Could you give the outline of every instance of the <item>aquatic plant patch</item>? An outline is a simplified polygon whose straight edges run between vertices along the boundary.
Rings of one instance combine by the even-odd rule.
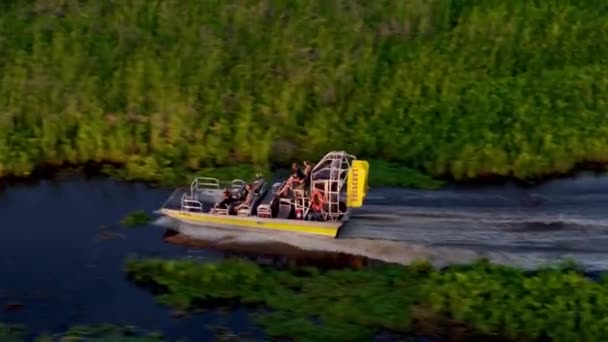
[[[599,341],[608,334],[608,285],[604,282],[594,282],[569,267],[546,268],[532,274],[517,269],[481,261],[467,267],[457,267],[437,270],[425,263],[417,263],[410,266],[379,266],[360,271],[350,270],[323,271],[310,267],[282,271],[262,267],[252,262],[236,259],[212,263],[200,263],[187,260],[131,259],[126,262],[126,272],[139,284],[154,284],[159,292],[158,299],[165,304],[183,309],[237,300],[241,303],[261,307],[264,311],[253,310],[254,319],[263,326],[268,336],[288,336],[297,340],[326,341],[337,340],[368,341],[379,331],[413,332],[420,327],[420,319],[441,324],[449,321],[461,323],[478,334],[499,336],[518,341],[531,341],[547,338],[552,341]]]
[[[109,324],[99,324],[95,325],[86,325],[74,326],[63,332],[54,334],[46,333],[35,335],[34,342],[53,342],[58,341],[85,342],[159,342],[165,340],[162,333],[154,332],[145,332],[133,326],[120,326]],[[17,326],[0,323],[0,342],[20,342],[25,341],[27,331],[25,327],[21,325]]]
[[[142,226],[150,222],[151,218],[149,214],[144,211],[140,210],[131,213],[126,216],[121,220],[121,224],[125,227],[129,228],[133,228],[137,227]]]
[[[0,322],[0,341],[5,342],[17,342],[22,341],[24,334],[24,327],[20,325],[13,325],[7,324]]]

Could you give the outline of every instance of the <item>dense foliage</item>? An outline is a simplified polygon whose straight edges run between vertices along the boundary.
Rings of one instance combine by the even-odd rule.
[[[608,58],[608,4],[587,0],[505,1],[490,0],[374,1],[313,0],[309,1],[250,0],[164,1],[16,0],[0,4],[0,174],[27,174],[38,163],[105,161],[127,163],[131,171],[151,175],[173,167],[195,169],[203,165],[249,163],[262,166],[297,159],[316,159],[327,150],[345,148],[360,156],[400,162],[436,175],[448,173],[460,177],[491,173],[523,177],[570,169],[576,161],[607,161],[608,151]]]
[[[143,334],[134,327],[130,326],[123,327],[112,325],[93,325],[91,326],[75,326],[70,328],[65,332],[54,334],[39,334],[34,338],[34,342],[53,342],[57,341],[88,342],[158,342],[163,341],[162,334],[156,333],[149,333]],[[19,342],[32,340],[23,326],[12,326],[4,323],[0,323],[0,341],[5,342]]]
[[[126,270],[139,282],[156,284],[166,291],[158,298],[165,303],[182,309],[223,299],[237,299],[244,303],[265,305],[271,311],[257,318],[270,336],[287,336],[310,341],[358,340],[367,341],[380,329],[407,332],[411,330],[413,322],[423,314],[425,321],[444,322],[448,319],[464,323],[481,333],[502,335],[516,341],[532,341],[543,337],[555,341],[597,341],[608,335],[608,285],[589,280],[570,267],[550,268],[531,274],[515,269],[482,261],[471,266],[454,268],[439,271],[422,262],[408,267],[388,266],[368,269],[363,271],[339,270],[325,272],[310,268],[287,271],[262,268],[253,263],[237,260],[203,264],[192,261],[152,259],[127,261]]]

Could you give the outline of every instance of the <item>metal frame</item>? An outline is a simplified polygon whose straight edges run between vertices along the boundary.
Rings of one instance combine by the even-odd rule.
[[[194,194],[199,191],[206,189],[220,189],[220,183],[218,179],[209,177],[195,177],[191,184],[191,197],[192,195],[194,198]]]
[[[324,188],[324,192],[326,199],[326,204],[325,219],[335,221],[340,219],[345,213],[340,208],[340,203],[343,198],[342,193],[345,191],[344,186],[353,162],[357,157],[344,151],[333,151],[326,154],[313,168],[311,172],[311,177],[310,192],[312,193],[317,186],[322,184]]]
[[[244,180],[238,179],[233,179],[231,183],[231,190],[233,194],[238,194],[241,189],[246,185],[246,182]]]
[[[186,194],[183,194],[181,200],[181,206],[180,210],[183,211],[187,212],[194,211],[199,212],[203,212],[203,206],[201,202]]]

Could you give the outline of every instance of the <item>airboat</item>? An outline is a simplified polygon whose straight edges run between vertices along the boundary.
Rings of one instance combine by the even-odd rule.
[[[288,196],[282,196],[279,192],[286,184],[287,180],[273,184],[261,175],[257,175],[255,181],[248,183],[256,188],[250,205],[219,209],[215,207],[222,200],[228,190],[234,198],[238,198],[245,191],[247,183],[243,180],[237,179],[224,183],[216,178],[198,177],[193,180],[189,188],[176,189],[169,198],[156,213],[176,220],[197,226],[215,228],[239,228],[272,231],[283,231],[336,237],[340,229],[350,218],[351,210],[362,206],[368,190],[367,182],[369,171],[369,163],[343,151],[334,151],[327,153],[309,172],[306,187],[290,191]],[[321,207],[316,201],[310,198],[321,193]]]

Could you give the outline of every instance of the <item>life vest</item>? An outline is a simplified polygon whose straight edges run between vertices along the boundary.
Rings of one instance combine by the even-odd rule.
[[[326,200],[324,195],[322,191],[316,189],[312,192],[311,196],[311,200],[310,205],[312,210],[316,212],[320,212],[324,210],[323,209],[326,203]]]

